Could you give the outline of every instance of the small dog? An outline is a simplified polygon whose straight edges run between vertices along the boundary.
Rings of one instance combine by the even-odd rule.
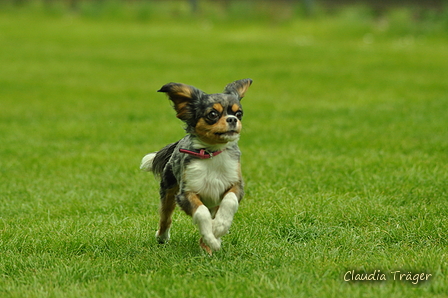
[[[161,179],[160,186],[160,197],[161,201],[159,229],[156,233],[156,238],[159,243],[166,243],[170,238],[171,217],[177,203],[188,215],[192,216],[193,223],[197,225],[201,234],[200,245],[210,255],[221,248],[221,237],[227,234],[244,193],[240,162],[241,153],[237,144],[242,127],[241,120],[244,113],[240,102],[248,88],[252,83],[252,79],[242,79],[228,84],[222,93],[214,94],[208,94],[192,86],[178,83],[170,83],[163,86],[158,92],[164,92],[173,103],[178,118],[185,122],[186,136],[182,139],[166,146],[159,151],[148,154],[142,160],[141,169],[152,172]]]

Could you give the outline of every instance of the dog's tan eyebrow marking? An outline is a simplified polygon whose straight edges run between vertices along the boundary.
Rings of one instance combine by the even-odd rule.
[[[219,103],[215,103],[213,106],[213,108],[219,112],[220,113],[222,113],[224,109],[222,105]]]
[[[232,108],[232,110],[235,114],[240,108],[237,104],[233,104],[231,110]]]

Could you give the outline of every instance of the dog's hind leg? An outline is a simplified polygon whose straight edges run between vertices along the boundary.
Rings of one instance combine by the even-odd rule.
[[[170,228],[172,221],[171,217],[176,205],[175,199],[175,195],[176,195],[178,191],[178,186],[170,189],[166,191],[161,195],[160,216],[159,229],[156,233],[156,238],[158,242],[162,244],[168,242],[170,238]]]

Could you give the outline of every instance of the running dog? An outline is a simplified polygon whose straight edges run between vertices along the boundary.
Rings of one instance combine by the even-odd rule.
[[[160,197],[161,201],[159,229],[156,233],[156,238],[159,243],[166,243],[170,238],[171,217],[177,203],[183,211],[192,217],[193,223],[197,225],[201,235],[200,246],[209,254],[220,249],[221,245],[221,237],[227,234],[244,193],[240,162],[241,153],[238,146],[242,126],[241,122],[243,114],[241,100],[252,83],[252,79],[241,79],[227,85],[222,93],[208,94],[192,86],[179,83],[170,83],[163,86],[158,92],[164,92],[172,102],[178,118],[185,123],[186,136],[177,142],[167,145],[159,151],[148,154],[142,159],[141,170],[150,171],[160,178]]]

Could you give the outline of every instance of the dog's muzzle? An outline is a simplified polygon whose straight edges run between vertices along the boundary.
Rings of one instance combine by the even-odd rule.
[[[236,127],[236,126],[238,122],[238,118],[235,116],[228,116],[226,120],[226,121],[231,128]]]

